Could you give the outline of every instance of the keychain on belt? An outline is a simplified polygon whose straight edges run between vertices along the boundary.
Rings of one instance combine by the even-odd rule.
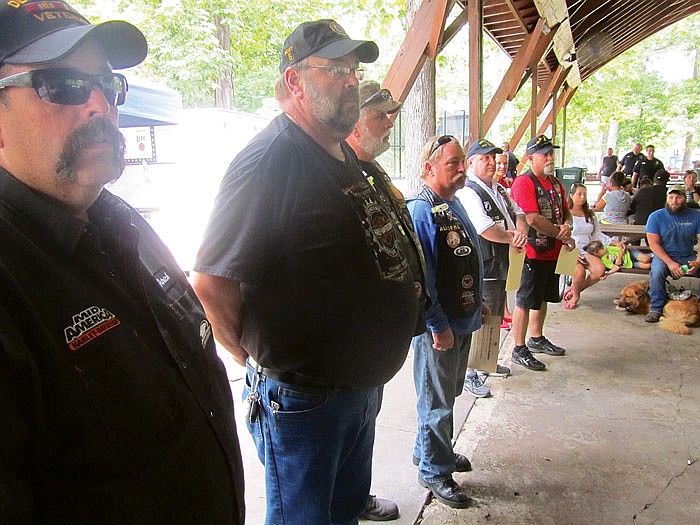
[[[258,391],[260,380],[260,371],[256,369],[256,371],[253,377],[253,382],[246,400],[248,404],[247,414],[246,416],[249,424],[254,424],[258,417],[260,408],[260,395]]]

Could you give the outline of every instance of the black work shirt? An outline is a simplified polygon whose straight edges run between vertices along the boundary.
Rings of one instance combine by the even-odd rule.
[[[629,177],[631,177],[634,171],[634,168],[637,162],[645,158],[645,154],[641,152],[636,154],[632,151],[630,151],[621,158],[620,163],[622,166],[622,171]]]
[[[216,355],[210,326],[196,297],[169,252],[143,219],[122,201],[105,190],[89,210],[90,222],[86,223],[66,212],[62,207],[0,170],[0,368],[0,412],[3,424],[0,463],[0,523],[71,524],[243,524],[243,501],[241,460],[236,435],[231,394],[223,366]]]
[[[654,174],[659,170],[664,168],[663,162],[656,158],[649,159],[645,156],[644,158],[638,161],[635,165],[634,169],[634,173],[638,173],[637,183],[636,186],[639,186],[639,181],[646,176],[651,180],[653,180]]]

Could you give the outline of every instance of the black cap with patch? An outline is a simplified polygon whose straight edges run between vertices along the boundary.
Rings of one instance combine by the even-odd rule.
[[[527,143],[526,152],[528,155],[538,153],[544,154],[548,153],[554,149],[560,147],[553,144],[551,139],[545,135],[538,135],[532,139]]]
[[[360,62],[369,63],[374,62],[378,57],[379,51],[376,43],[372,41],[352,40],[338,23],[330,19],[324,19],[316,21],[302,23],[289,35],[285,41],[281,55],[280,72],[284,72],[289,67],[310,56],[317,56],[322,58],[335,59],[340,58],[352,52],[356,52]]]
[[[85,18],[67,3],[59,1],[33,1],[9,0],[0,6],[0,65],[5,63],[29,65],[50,63],[62,59],[89,37],[95,38],[102,47],[112,67],[117,69],[131,67],[143,61],[147,54],[148,47],[144,35],[134,25],[121,21],[111,21],[93,25]]]
[[[482,138],[472,143],[469,147],[467,154],[467,158],[477,154],[503,153],[502,149],[496,146],[491,142],[486,139]]]

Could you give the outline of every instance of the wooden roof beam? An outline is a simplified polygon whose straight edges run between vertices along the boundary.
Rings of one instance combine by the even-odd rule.
[[[558,27],[553,28],[545,35],[543,31],[546,21],[541,17],[532,32],[527,35],[523,43],[508,69],[498,88],[494,94],[488,106],[484,112],[483,121],[483,135],[487,134],[506,101],[514,98],[517,93],[526,70],[533,60],[538,63],[549,47]]]
[[[565,89],[558,95],[556,104],[557,112],[566,107],[578,88],[572,88],[567,85]],[[543,121],[537,133],[542,135],[550,125],[554,122],[555,114],[555,108],[552,108]]]
[[[520,11],[514,4],[512,0],[505,0],[506,6],[521,27],[524,33],[529,33],[528,28],[524,20],[521,15]]]
[[[538,93],[533,113],[533,106],[532,103],[515,132],[511,141],[512,149],[519,143],[528,128],[541,113],[549,100],[560,88],[568,74],[568,66],[566,69],[560,65],[555,72],[550,75],[545,87],[541,88]]]
[[[416,14],[404,40],[382,84],[391,91],[395,99],[404,102],[421,68],[428,57],[433,58],[437,55],[440,44],[440,39],[447,16],[452,3],[448,0],[424,0]]]

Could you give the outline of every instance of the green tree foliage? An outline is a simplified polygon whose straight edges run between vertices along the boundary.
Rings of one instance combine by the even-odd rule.
[[[268,0],[264,2],[247,2],[240,0],[123,0],[114,3],[100,2],[93,0],[74,0],[72,4],[95,22],[108,19],[125,19],[137,25],[145,34],[149,43],[149,57],[135,72],[156,81],[160,81],[181,92],[186,107],[213,106],[217,99],[216,90],[226,89],[226,78],[230,80],[233,109],[256,110],[263,98],[272,96],[274,84],[278,74],[279,54],[286,36],[302,21],[322,18],[350,16],[357,11],[371,13],[372,17],[364,17],[357,27],[345,27],[353,37],[390,34],[391,22],[402,11],[403,1],[381,2],[377,0],[363,0],[359,2],[322,0]],[[230,36],[228,42],[222,41],[221,34]]]
[[[654,143],[658,154],[668,157],[684,147],[687,135],[697,129],[700,124],[700,81],[697,74],[700,61],[696,57],[700,50],[700,15],[694,15],[651,37],[615,59],[595,73],[580,86],[568,108],[567,137],[568,147],[574,158],[590,158],[592,152],[601,152],[607,147],[608,133],[611,118],[618,122],[617,141],[619,153],[627,151],[634,142]],[[663,79],[654,68],[654,57],[674,51],[683,53],[690,58],[684,76],[695,71],[694,78],[676,81]],[[689,142],[688,148],[698,144],[697,137]]]

